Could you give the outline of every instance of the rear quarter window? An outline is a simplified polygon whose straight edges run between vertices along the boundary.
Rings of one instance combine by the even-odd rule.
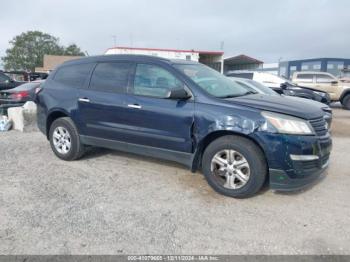
[[[81,64],[66,66],[59,68],[55,75],[53,79],[54,81],[73,88],[81,88],[83,87],[85,82],[89,75],[93,65],[93,64],[88,63],[90,64]]]

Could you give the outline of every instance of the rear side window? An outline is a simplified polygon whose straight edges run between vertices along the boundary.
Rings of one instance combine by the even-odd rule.
[[[126,87],[128,83],[128,79],[131,66],[130,63],[99,63],[96,67],[93,73],[90,84],[90,88],[96,90],[106,92],[113,92],[120,93],[125,92]]]
[[[313,74],[299,74],[298,73],[297,78],[300,82],[310,83],[313,82]]]
[[[59,69],[55,75],[53,80],[57,82],[68,86],[74,88],[82,88],[88,76],[93,65],[94,64],[78,64],[76,65],[66,66]]]

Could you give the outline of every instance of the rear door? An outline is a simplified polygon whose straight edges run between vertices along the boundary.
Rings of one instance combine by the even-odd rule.
[[[143,145],[188,153],[192,151],[192,127],[194,116],[194,99],[183,100],[166,98],[167,94],[171,89],[180,88],[187,88],[183,82],[172,71],[171,67],[167,68],[159,65],[143,63],[138,63],[135,68],[133,82],[128,89],[129,95],[127,101],[127,109],[124,116],[127,120],[127,127],[126,134],[133,136],[132,142]]]
[[[79,90],[78,106],[79,110],[79,118],[81,129],[81,134],[86,136],[111,140],[119,140],[127,142],[130,142],[130,137],[125,135],[124,129],[125,131],[128,120],[126,101],[126,88],[128,84],[132,65],[130,62],[102,62],[97,64],[94,69],[91,76],[90,83],[88,88]]]

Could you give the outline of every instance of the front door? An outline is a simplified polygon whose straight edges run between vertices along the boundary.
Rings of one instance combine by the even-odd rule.
[[[315,77],[316,84],[315,86],[317,90],[321,90],[325,92],[329,93],[330,96],[332,100],[336,100],[338,97],[337,98],[339,88],[337,79],[325,74],[316,74]]]
[[[194,117],[194,102],[191,98],[186,100],[166,98],[169,90],[176,88],[186,88],[183,82],[178,79],[175,75],[168,70],[158,65],[148,64],[137,64],[135,70],[133,81],[128,90],[129,95],[127,99],[127,111],[125,115],[129,127],[128,134],[133,136],[133,143],[170,150],[190,153],[192,150],[192,128]]]

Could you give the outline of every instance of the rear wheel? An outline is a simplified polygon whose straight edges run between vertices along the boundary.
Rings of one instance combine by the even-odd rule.
[[[350,94],[346,94],[348,95],[345,95],[341,102],[342,104],[346,109],[350,110]]]
[[[267,165],[262,151],[257,145],[248,139],[238,136],[229,135],[219,138],[211,143],[206,149],[203,155],[202,164],[205,177],[211,187],[216,191],[224,195],[237,198],[243,198],[251,196],[258,192],[264,184],[267,172]]]
[[[68,117],[62,117],[64,118],[59,118],[53,122],[50,128],[49,134],[50,144],[52,149],[56,156],[57,156],[61,159],[68,161],[75,160],[81,157],[85,151],[84,146],[80,141],[78,132],[76,127],[72,120]]]

